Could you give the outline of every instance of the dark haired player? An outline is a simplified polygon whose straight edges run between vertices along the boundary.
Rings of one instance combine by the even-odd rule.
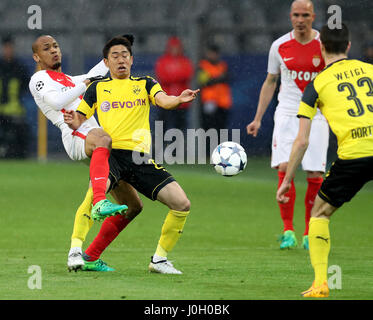
[[[310,289],[301,293],[305,297],[328,297],[329,293],[327,278],[328,258],[330,247],[329,219],[334,212],[346,202],[350,201],[366,182],[373,180],[373,65],[356,60],[346,58],[350,47],[348,28],[342,23],[342,28],[330,30],[326,25],[321,30],[321,49],[327,66],[306,88],[299,108],[298,115],[300,122],[298,134],[293,146],[289,162],[284,180],[277,193],[277,200],[285,204],[288,200],[286,193],[289,189],[296,170],[302,159],[308,144],[312,120],[319,109],[326,118],[331,128],[338,140],[338,158],[331,167],[318,193],[311,214],[309,230],[309,249],[311,262],[315,275],[315,279]]]
[[[181,234],[190,209],[190,202],[183,190],[171,175],[161,166],[156,164],[149,155],[151,140],[149,118],[150,104],[166,109],[176,109],[180,104],[193,101],[196,97],[199,90],[186,89],[178,96],[170,96],[165,93],[157,81],[150,77],[131,77],[131,68],[133,63],[132,46],[133,39],[121,37],[116,37],[107,42],[103,50],[104,61],[110,71],[110,78],[94,82],[88,88],[76,112],[65,112],[65,121],[72,128],[77,128],[96,112],[100,123],[103,128],[112,138],[112,150],[110,158],[110,173],[111,189],[115,194],[118,184],[125,183],[132,196],[131,201],[127,203],[129,208],[126,215],[110,217],[105,220],[99,233],[93,242],[87,249],[83,255],[89,267],[90,262],[98,261],[101,254],[104,250],[128,224],[136,216],[129,213],[132,206],[141,207],[142,203],[138,196],[137,191],[143,194],[152,200],[158,200],[167,206],[169,210],[163,226],[157,249],[151,260],[149,270],[155,273],[178,274],[182,272],[177,270],[167,258],[168,254],[177,242]],[[139,164],[135,159],[144,159]]]
[[[92,222],[83,215],[99,220],[127,209],[127,206],[114,204],[107,200],[105,195],[109,171],[108,161],[111,145],[111,137],[101,129],[94,118],[89,119],[75,130],[71,130],[64,122],[63,113],[69,110],[75,110],[79,104],[88,84],[106,74],[108,69],[102,60],[86,74],[71,77],[62,72],[62,54],[58,43],[51,35],[44,35],[37,38],[32,45],[33,59],[37,63],[36,72],[31,78],[29,87],[36,103],[45,116],[56,126],[61,130],[61,136],[64,147],[71,160],[84,160],[90,158],[90,176],[92,187],[88,190],[86,198],[77,211],[71,243],[71,249],[68,256],[68,269],[77,269],[84,264],[81,255],[81,246],[84,239],[82,230],[89,228]],[[91,202],[94,206],[91,211]]]

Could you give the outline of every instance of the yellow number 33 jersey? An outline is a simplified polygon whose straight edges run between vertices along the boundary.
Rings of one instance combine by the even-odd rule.
[[[335,62],[328,66],[320,73],[316,77],[307,87],[303,95],[297,116],[312,118],[316,113],[318,107],[327,120],[331,128],[338,140],[338,157],[341,159],[353,159],[373,156],[373,65],[356,60],[343,59]]]

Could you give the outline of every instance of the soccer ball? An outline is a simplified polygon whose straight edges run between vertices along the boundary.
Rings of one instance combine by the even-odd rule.
[[[224,176],[234,176],[243,171],[246,166],[247,162],[247,156],[243,148],[240,144],[230,141],[226,141],[217,146],[214,150],[211,157],[211,161],[216,171],[220,174]]]

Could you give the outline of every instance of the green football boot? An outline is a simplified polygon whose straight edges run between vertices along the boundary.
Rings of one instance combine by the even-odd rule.
[[[309,242],[308,235],[304,235],[303,238],[302,242],[302,246],[305,250],[309,250]]]
[[[290,230],[288,230],[284,232],[280,239],[281,240],[280,249],[289,249],[296,248],[298,244],[295,235],[294,231]]]
[[[96,221],[104,220],[107,217],[112,216],[118,214],[125,214],[125,213],[128,209],[129,208],[125,205],[120,205],[112,203],[109,200],[105,199],[96,203],[93,207],[91,211],[91,218]]]
[[[108,266],[103,260],[99,259],[98,259],[94,261],[88,261],[84,260],[84,266],[82,267],[82,271],[97,271],[106,272],[115,271],[115,269]]]

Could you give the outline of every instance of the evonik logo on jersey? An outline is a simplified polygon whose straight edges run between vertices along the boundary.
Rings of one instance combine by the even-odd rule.
[[[122,108],[120,109],[127,108],[132,108],[136,106],[141,106],[146,105],[146,100],[145,98],[143,99],[137,99],[133,101],[111,101],[113,102],[106,101],[102,102],[102,103],[100,107],[103,112],[106,112],[110,110],[111,109],[117,109]]]

